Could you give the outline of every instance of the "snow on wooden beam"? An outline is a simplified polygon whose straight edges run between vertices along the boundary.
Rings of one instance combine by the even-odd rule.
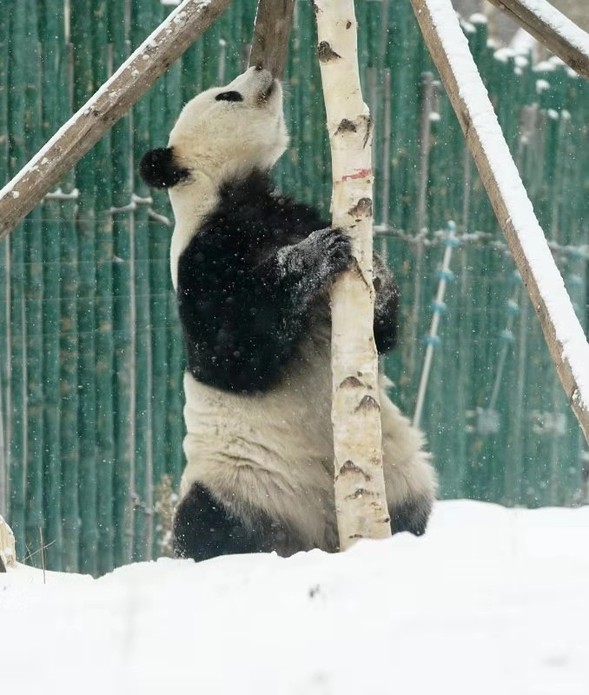
[[[545,0],[488,0],[495,6],[500,9],[530,34],[582,76],[589,79],[589,35],[572,21]]]
[[[270,71],[276,77],[282,80],[286,61],[289,37],[292,21],[295,0],[260,0],[257,9],[252,47],[250,56],[249,65],[259,65]]]
[[[512,158],[482,80],[473,59],[450,0],[411,0],[425,40],[455,111],[501,227],[540,321],[543,332],[563,387],[587,440],[589,441],[589,345],[573,308],[562,279]]]
[[[61,128],[46,144],[0,192],[0,238],[4,237],[20,222],[99,139],[146,93],[149,88],[219,16],[229,4],[231,0],[184,0],[120,67],[112,76]]]

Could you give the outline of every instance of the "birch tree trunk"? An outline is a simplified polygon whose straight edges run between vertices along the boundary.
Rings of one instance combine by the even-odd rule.
[[[343,229],[351,236],[356,266],[338,278],[331,293],[332,313],[332,368],[333,390],[332,417],[335,459],[335,499],[340,546],[343,551],[359,538],[382,538],[390,535],[390,520],[387,507],[382,466],[382,445],[378,379],[378,360],[373,334],[374,295],[372,260],[372,163],[371,159],[372,123],[368,109],[362,98],[357,57],[357,28],[353,0],[313,0],[318,30],[318,50],[332,157],[333,181],[332,204],[333,226]]]

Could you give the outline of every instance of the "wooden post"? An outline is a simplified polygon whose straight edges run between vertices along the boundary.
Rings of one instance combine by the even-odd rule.
[[[252,47],[249,61],[249,65],[259,65],[269,70],[275,78],[282,79],[284,72],[295,0],[260,0],[257,9]]]
[[[540,321],[544,336],[566,395],[586,437],[589,442],[589,345],[575,313],[561,277],[510,153],[487,93],[455,14],[450,0],[411,0],[426,43],[439,72],[496,215]]]
[[[229,4],[231,0],[184,0],[111,77],[46,144],[0,192],[0,239],[12,230],[59,181],[62,177],[127,111],[192,43],[216,20]]]
[[[357,54],[357,27],[353,0],[315,0],[314,7],[318,30],[318,51],[332,156],[333,182],[332,213],[334,226],[345,230],[351,237],[356,266],[338,278],[332,289],[332,368],[333,390],[332,417],[335,459],[335,499],[340,545],[343,551],[359,538],[384,538],[391,534],[382,467],[382,449],[377,356],[373,333],[374,297],[372,259],[372,189],[373,179],[371,155],[372,122],[361,92]]]
[[[583,77],[589,78],[589,35],[571,20],[545,0],[488,0],[495,6],[504,12],[519,25]]]
[[[5,521],[1,515],[0,518],[0,572],[6,572],[8,569],[16,566],[15,538],[13,532]]]

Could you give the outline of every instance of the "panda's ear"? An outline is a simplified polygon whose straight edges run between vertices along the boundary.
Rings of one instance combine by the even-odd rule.
[[[173,148],[156,148],[145,153],[141,160],[139,167],[139,172],[144,181],[149,185],[156,188],[170,188],[189,177],[189,171],[185,168],[179,167],[175,162]]]

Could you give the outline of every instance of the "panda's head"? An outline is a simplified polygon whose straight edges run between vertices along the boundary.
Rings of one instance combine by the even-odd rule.
[[[147,152],[140,164],[141,175],[148,184],[157,188],[186,189],[192,184],[199,185],[199,179],[205,177],[216,187],[230,179],[240,177],[255,169],[268,171],[287,148],[288,136],[284,122],[281,85],[267,70],[252,67],[224,87],[210,89],[198,95],[185,105],[171,132],[167,148],[160,148]]]

